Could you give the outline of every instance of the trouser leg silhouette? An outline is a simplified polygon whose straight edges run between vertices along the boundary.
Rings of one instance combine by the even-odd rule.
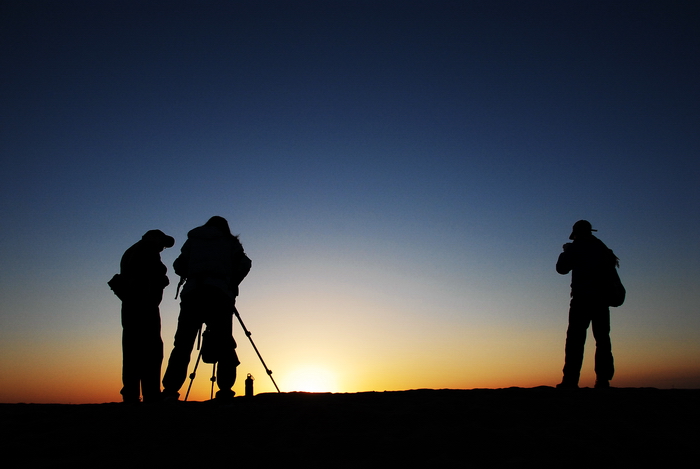
[[[127,302],[122,307],[122,323],[123,327],[122,340],[123,359],[122,376],[123,387],[121,393],[126,402],[135,402],[139,400],[139,396],[143,395],[144,401],[155,400],[160,397],[160,380],[163,355],[163,343],[161,337],[160,315],[158,305],[131,304]]]
[[[592,323],[593,334],[596,341],[595,368],[597,379],[606,381],[612,379],[614,372],[614,363],[611,349],[610,330],[610,315],[608,307],[590,303],[580,302],[573,300],[570,307],[565,352],[565,363],[563,371],[564,377],[563,381],[568,384],[577,384],[580,376],[580,372],[583,361],[586,338],[588,327]]]
[[[217,384],[220,390],[217,396],[232,395],[231,389],[235,383],[236,375],[236,368],[239,362],[235,349],[236,345],[232,335],[232,314],[231,302],[228,297],[215,288],[202,288],[182,296],[181,309],[174,345],[163,381],[164,391],[168,394],[173,394],[179,391],[187,377],[187,371],[193,346],[200,328],[204,322],[211,333],[211,338],[217,351],[218,364],[217,369]]]

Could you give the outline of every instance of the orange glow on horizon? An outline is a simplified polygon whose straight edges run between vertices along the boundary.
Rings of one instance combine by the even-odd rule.
[[[456,328],[436,334],[424,328],[409,340],[387,342],[368,335],[358,350],[355,338],[358,334],[337,335],[310,345],[307,339],[298,346],[286,337],[297,338],[301,331],[274,336],[272,327],[256,324],[256,330],[263,330],[257,342],[281,392],[325,392],[340,393],[398,391],[413,389],[460,389],[553,386],[560,382],[563,362],[563,331],[528,332],[526,339],[518,331],[481,329],[479,335],[466,328]],[[30,347],[36,341],[15,339],[5,341],[5,352],[0,358],[0,372],[4,378],[0,391],[0,403],[56,403],[71,404],[121,402],[121,354],[119,336],[116,330],[108,335],[92,336],[82,342],[62,338],[43,341],[41,347]],[[700,369],[697,365],[695,348],[665,351],[665,355],[659,353],[661,343],[655,347],[642,350],[633,342],[613,339],[616,353],[616,375],[611,384],[620,387],[700,388]],[[246,340],[239,340],[238,350],[241,361],[234,390],[238,396],[244,395],[244,380],[248,373],[253,374],[255,394],[277,392],[259,360]],[[211,365],[200,365],[188,400],[200,402],[211,398]],[[588,340],[580,385],[591,388],[596,380],[593,369],[594,340]],[[173,332],[164,329],[164,373],[170,348],[167,337]],[[180,391],[183,400],[189,384],[188,378]],[[196,353],[194,349],[189,371],[193,369]],[[673,364],[662,359],[672,355]]]
[[[343,392],[338,386],[336,375],[327,368],[321,366],[311,365],[297,368],[281,376],[284,381],[287,391],[316,392]]]

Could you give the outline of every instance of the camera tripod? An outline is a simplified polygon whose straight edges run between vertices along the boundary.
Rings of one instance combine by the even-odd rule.
[[[243,322],[237,309],[234,307],[233,313],[238,320],[245,334],[248,338],[250,342],[277,391],[279,394],[281,392],[274,379],[272,376],[272,371],[268,368],[263,359],[254,342],[251,337],[252,333],[248,330]],[[201,340],[202,336],[206,337],[208,330],[202,331],[200,327],[200,332],[198,338],[198,345],[199,353],[192,373],[189,375],[190,381],[184,401],[187,401],[193,382],[196,376],[196,372],[204,350],[204,342]],[[212,360],[213,367],[211,380],[211,391],[210,398],[213,399],[214,393],[214,384],[216,381],[216,368],[217,360]],[[206,359],[205,357],[205,362],[210,362]]]

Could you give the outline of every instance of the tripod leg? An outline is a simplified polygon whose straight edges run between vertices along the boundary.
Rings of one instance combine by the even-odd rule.
[[[212,375],[210,379],[211,383],[211,388],[210,399],[213,399],[214,397],[214,384],[216,381],[216,363],[213,364]]]
[[[255,351],[261,362],[277,391],[279,393],[281,392],[274,379],[272,376],[272,370],[269,369],[265,363],[254,342],[251,337],[252,333],[248,331],[240,316],[240,315],[236,308],[234,308],[234,314],[237,318],[245,334],[248,338]]]
[[[184,401],[187,401],[193,382],[196,376],[196,372],[202,355],[201,347],[200,349],[196,363],[192,373],[189,375],[190,379],[190,381],[186,395]]]

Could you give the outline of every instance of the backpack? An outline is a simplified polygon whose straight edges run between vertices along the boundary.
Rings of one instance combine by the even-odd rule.
[[[111,289],[119,299],[123,301],[126,294],[127,286],[124,277],[120,274],[115,274],[110,281],[107,282],[107,283]]]
[[[619,307],[624,303],[626,295],[626,291],[617,272],[617,268],[613,267],[609,273],[606,286],[606,299],[608,306],[615,307]]]

